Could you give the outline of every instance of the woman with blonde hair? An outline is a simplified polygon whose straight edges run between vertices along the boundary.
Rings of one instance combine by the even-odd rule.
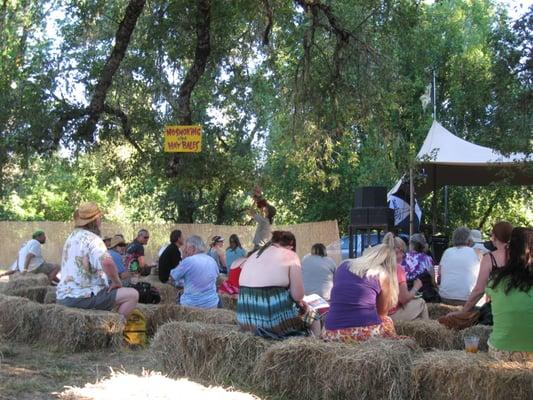
[[[335,275],[331,296],[330,310],[325,320],[325,330],[322,335],[324,340],[349,342],[366,340],[372,337],[396,337],[393,321],[388,315],[389,310],[397,304],[399,291],[396,269],[396,257],[394,235],[388,232],[383,239],[383,243],[366,250],[361,257],[345,261],[339,266]]]

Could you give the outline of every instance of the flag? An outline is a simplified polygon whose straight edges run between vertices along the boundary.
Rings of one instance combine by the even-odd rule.
[[[404,182],[397,184],[397,188],[393,188],[392,193],[388,197],[388,207],[394,210],[394,226],[404,232],[409,232],[410,228],[409,226],[410,222],[410,199],[409,182]],[[414,208],[414,232],[418,232],[422,218],[422,211],[415,197]]]
[[[424,111],[427,109],[428,105],[432,104],[433,99],[432,98],[432,85],[431,83],[426,86],[425,91],[420,97],[420,100],[422,104],[422,107]]]

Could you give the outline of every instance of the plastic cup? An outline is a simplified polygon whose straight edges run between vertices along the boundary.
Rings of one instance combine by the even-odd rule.
[[[469,353],[477,353],[478,351],[479,341],[479,337],[477,336],[466,336],[465,338],[464,336],[465,351]]]

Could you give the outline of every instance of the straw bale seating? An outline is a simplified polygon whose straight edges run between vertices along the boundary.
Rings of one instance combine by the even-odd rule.
[[[0,295],[0,335],[4,335],[8,339],[19,342],[28,343],[39,342],[51,348],[68,352],[87,351],[105,348],[118,348],[122,343],[122,335],[124,324],[119,314],[111,312],[92,310],[82,310],[56,305],[43,305],[22,297]]]
[[[26,298],[33,301],[40,303],[44,303],[44,300],[48,292],[48,286],[37,286],[33,287],[25,287],[12,290],[3,290],[3,294],[12,296],[16,296]]]
[[[426,350],[432,349],[451,350],[458,348],[462,340],[459,336],[456,331],[447,328],[434,320],[426,320],[419,319],[411,321],[399,321],[394,323],[397,334],[411,337],[417,342],[419,346]]]
[[[427,303],[428,312],[429,314],[429,318],[433,320],[436,320],[442,316],[446,315],[450,312],[459,311],[462,309],[462,306],[454,306],[448,305],[441,303]]]
[[[248,333],[240,332],[236,325],[177,322],[170,322],[159,328],[152,342],[151,348],[154,358],[161,362],[164,373],[177,377],[184,376],[213,384],[230,383],[244,385],[252,385],[252,372],[262,353],[274,343]]]
[[[413,365],[410,379],[413,387],[413,399],[420,400],[445,400],[468,399],[498,400],[505,399],[533,399],[533,362],[523,363],[497,361],[492,359],[485,353],[474,354],[463,351],[435,351],[425,353],[415,360]]]
[[[45,274],[30,274],[24,275],[18,274],[20,275],[11,276],[8,282],[4,286],[3,291],[7,293],[15,290],[33,287],[42,286],[48,286],[50,282],[48,278]]]
[[[222,309],[205,309],[190,307],[186,307],[174,304],[160,304],[156,305],[148,304],[139,304],[138,307],[145,315],[147,320],[147,334],[151,336],[155,334],[159,327],[171,321],[196,322],[215,324],[236,325],[236,314],[234,311]]]
[[[237,299],[230,296],[231,295],[223,294],[219,294],[219,295],[221,299],[223,308],[225,309],[232,310],[236,311],[237,307]]]
[[[298,338],[280,342],[269,348],[263,353],[254,371],[254,378],[259,387],[273,394],[284,394],[290,398],[307,399],[351,398],[372,399],[408,399],[410,366],[414,358],[422,352],[413,340],[395,340],[373,339],[360,344],[326,343],[319,340],[307,338]]]
[[[43,303],[46,304],[55,304],[56,302],[56,287],[54,286],[48,286],[46,295],[45,295]]]

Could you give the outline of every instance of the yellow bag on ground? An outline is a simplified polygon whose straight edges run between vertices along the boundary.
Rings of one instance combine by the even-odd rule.
[[[128,318],[124,330],[124,338],[126,342],[130,345],[135,346],[143,346],[147,344],[146,323],[146,317],[140,310],[136,308],[131,314]]]

